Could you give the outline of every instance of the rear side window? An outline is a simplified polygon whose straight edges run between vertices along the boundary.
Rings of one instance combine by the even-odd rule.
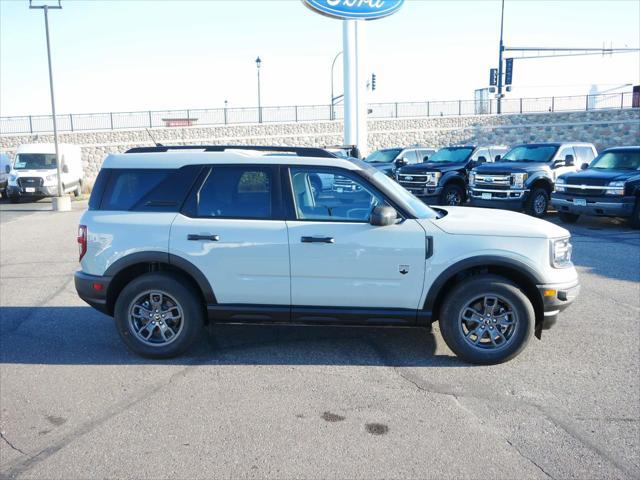
[[[263,219],[269,219],[273,217],[273,176],[271,167],[251,166],[216,166],[211,169],[207,177],[195,196],[195,204],[188,207],[198,217],[212,218]]]
[[[583,146],[578,146],[574,148],[580,164],[586,163],[589,164],[595,157],[595,156],[591,147]]]
[[[160,169],[121,169],[121,170],[110,170],[109,180],[104,192],[100,209],[103,210],[130,210],[145,196],[157,187],[174,170]]]

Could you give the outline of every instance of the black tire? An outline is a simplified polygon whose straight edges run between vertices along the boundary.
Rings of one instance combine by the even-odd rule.
[[[544,188],[534,188],[531,192],[525,203],[525,212],[528,214],[537,218],[541,218],[546,215],[549,204],[549,195]]]
[[[535,313],[531,301],[514,283],[500,276],[484,274],[470,277],[455,286],[445,300],[440,311],[439,325],[443,338],[448,346],[457,356],[470,363],[486,365],[502,363],[515,357],[525,348],[532,336],[535,325]],[[513,327],[505,327],[504,336],[500,337],[504,343],[493,343],[493,334],[498,332],[502,336],[502,330],[494,330],[490,319],[485,324],[485,315],[480,315],[481,322],[470,321],[479,325],[474,331],[483,328],[481,334],[474,336],[480,340],[480,344],[472,345],[474,335],[466,336],[462,320],[462,315],[469,305],[477,305],[478,301],[482,302],[486,296],[493,296],[510,308],[512,322]],[[482,343],[489,339],[490,343]]]
[[[456,184],[451,183],[445,186],[441,194],[440,199],[440,204],[450,206],[462,206],[465,202],[465,192],[463,188]]]
[[[1,192],[0,190],[0,197],[3,199],[7,199],[8,196],[6,190],[2,190]]]
[[[636,229],[640,229],[640,197],[636,199],[636,202],[635,207],[632,214],[632,215],[629,220],[629,223],[632,228]]]
[[[204,323],[205,315],[205,309],[199,296],[190,286],[191,284],[176,276],[163,272],[154,272],[145,274],[132,280],[121,292],[115,304],[114,315],[117,330],[127,347],[136,354],[149,358],[169,358],[177,356],[183,353],[200,337]],[[130,320],[130,312],[134,303],[142,296],[151,291],[160,291],[181,308],[182,312],[182,327],[170,343],[150,345],[142,340],[135,331],[133,324]],[[154,335],[160,335],[160,327],[152,327]]]
[[[9,196],[9,199],[10,203],[15,204],[19,203],[20,201],[20,197],[16,196]]]
[[[579,214],[575,214],[566,212],[558,212],[558,215],[561,221],[572,224],[577,222],[580,216]]]
[[[80,197],[82,187],[80,183],[73,192],[74,197],[76,198]]]

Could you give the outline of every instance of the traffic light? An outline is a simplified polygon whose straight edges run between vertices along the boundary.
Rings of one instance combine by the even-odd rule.
[[[372,91],[375,91],[376,89],[376,75],[377,74],[373,73],[371,79],[371,87]]]
[[[513,67],[513,58],[507,58],[506,61],[505,80],[505,84],[507,85],[511,85],[512,83]]]
[[[492,68],[494,69],[490,69],[490,81],[489,85],[492,86],[493,86],[497,85],[498,69]]]

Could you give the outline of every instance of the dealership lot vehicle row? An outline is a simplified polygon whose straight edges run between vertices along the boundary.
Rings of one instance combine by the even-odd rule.
[[[142,359],[125,351],[109,319],[85,306],[77,297],[70,279],[78,264],[74,241],[80,210],[60,214],[12,211],[28,206],[3,204],[0,209],[2,366],[0,373],[2,389],[0,473],[7,477],[77,478],[91,471],[95,476],[118,477],[135,470],[140,477],[204,478],[214,476],[399,478],[476,477],[480,466],[485,476],[505,478],[636,478],[640,475],[638,345],[640,235],[617,221],[586,219],[571,227],[577,265],[584,291],[550,335],[547,331],[518,358],[501,366],[473,367],[456,359],[440,338],[439,332],[350,328],[216,327],[214,336],[206,336],[187,357],[162,363]],[[476,460],[460,463],[471,451]]]

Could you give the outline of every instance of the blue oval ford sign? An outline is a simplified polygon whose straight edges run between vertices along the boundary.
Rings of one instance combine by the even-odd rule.
[[[372,20],[388,16],[398,11],[404,3],[404,0],[302,0],[304,4],[313,10],[321,14],[335,18],[344,19],[357,19]]]

